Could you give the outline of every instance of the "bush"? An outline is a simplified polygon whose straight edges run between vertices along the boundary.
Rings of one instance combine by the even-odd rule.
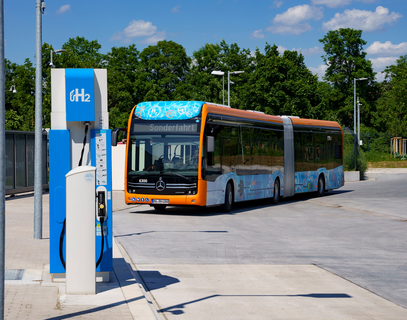
[[[360,178],[362,179],[367,169],[367,161],[365,155],[365,154],[362,150],[358,150],[360,151],[357,151],[356,166],[356,171],[360,171]],[[349,148],[348,148],[346,149],[345,150],[345,159],[344,157],[345,169],[347,171],[354,171],[355,166],[354,157],[354,150]]]
[[[349,171],[355,171],[355,158],[354,143],[354,139],[353,135],[347,134],[344,137],[344,166],[345,166],[344,170]],[[367,169],[367,162],[364,151],[360,149],[356,151],[356,171],[360,171],[360,178],[362,179]]]

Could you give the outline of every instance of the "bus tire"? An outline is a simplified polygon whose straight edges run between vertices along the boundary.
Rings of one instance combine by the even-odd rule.
[[[273,204],[277,204],[279,202],[280,196],[280,186],[279,179],[276,179],[274,183],[274,191],[272,199],[271,199]]]
[[[158,211],[165,211],[166,207],[166,205],[160,204],[156,204],[158,205],[153,205],[154,209]]]
[[[228,182],[226,188],[225,197],[225,201],[223,205],[221,205],[221,208],[222,212],[226,212],[226,213],[231,211],[233,203],[233,190],[232,186],[230,182]]]
[[[317,194],[318,197],[320,197],[324,195],[325,193],[325,183],[324,176],[321,174],[318,179]]]

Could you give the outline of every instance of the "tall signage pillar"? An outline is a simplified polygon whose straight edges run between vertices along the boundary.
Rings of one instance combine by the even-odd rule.
[[[51,129],[49,133],[49,165],[50,213],[49,217],[50,235],[50,272],[56,277],[65,277],[66,209],[66,189],[65,174],[79,166],[96,166],[95,212],[96,210],[96,195],[103,191],[106,202],[106,218],[102,226],[95,213],[96,253],[96,261],[100,260],[97,270],[97,276],[104,281],[108,280],[109,273],[112,269],[112,192],[111,165],[111,134],[109,128],[109,123],[107,103],[107,71],[103,69],[51,69]]]

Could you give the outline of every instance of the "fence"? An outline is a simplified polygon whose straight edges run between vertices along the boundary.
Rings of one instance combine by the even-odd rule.
[[[407,152],[407,139],[403,139],[402,137],[393,137],[395,138],[391,138],[391,155],[393,155],[393,157],[396,157],[397,155],[403,158],[403,160],[406,156]]]
[[[390,151],[391,134],[387,132],[383,132],[381,133],[375,132],[377,133],[361,133],[361,141],[362,139],[363,143],[361,146],[362,150],[366,152],[375,151],[377,151],[387,153]]]
[[[34,132],[14,131],[6,131],[6,195],[32,191],[34,190],[34,158],[35,136]],[[43,177],[42,175],[43,188],[48,189],[48,137],[46,132],[43,132],[42,141],[42,169]]]

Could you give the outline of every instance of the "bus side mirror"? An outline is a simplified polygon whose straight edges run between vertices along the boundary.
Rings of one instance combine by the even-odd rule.
[[[214,152],[215,150],[215,138],[212,136],[207,136],[207,152]]]
[[[127,130],[127,128],[115,128],[112,132],[111,141],[111,145],[113,146],[117,146],[118,136],[120,131],[122,131],[126,132]]]

